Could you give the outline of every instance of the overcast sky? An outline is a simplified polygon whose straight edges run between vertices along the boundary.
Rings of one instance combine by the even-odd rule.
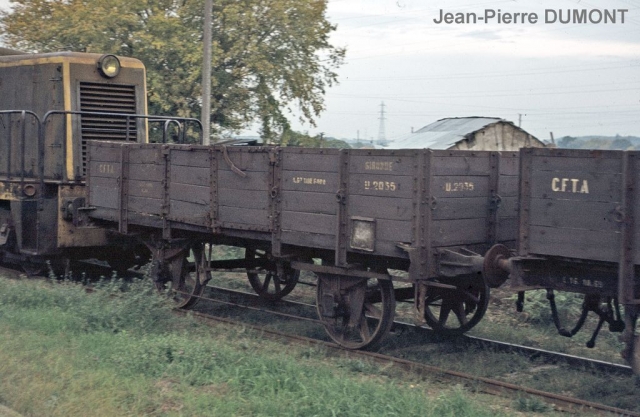
[[[347,47],[346,63],[338,70],[340,84],[330,89],[326,96],[326,110],[317,121],[317,127],[293,123],[294,129],[343,138],[377,139],[380,133],[380,103],[385,103],[384,133],[387,139],[403,135],[444,117],[483,116],[501,117],[514,122],[541,139],[548,139],[551,131],[556,138],[566,135],[640,135],[640,0],[334,0],[329,0],[328,19],[338,27],[332,38],[333,45]],[[563,24],[546,22],[547,10],[562,11],[564,19],[567,12],[598,9],[616,13],[616,23]],[[441,13],[473,13],[483,18],[489,8],[497,14],[489,23],[435,24]],[[537,13],[538,22],[497,23],[498,13]],[[623,24],[620,9],[626,9]],[[7,4],[7,0],[0,0],[0,7]],[[598,11],[591,15],[596,20]]]
[[[328,19],[339,27],[333,37],[334,44],[348,47],[346,63],[340,70],[340,85],[329,90],[326,97],[327,109],[314,129],[297,124],[296,128],[343,138],[378,138],[380,131],[380,103],[385,102],[384,130],[387,138],[402,135],[444,117],[481,116],[502,117],[517,124],[520,116],[522,127],[541,139],[548,139],[551,131],[556,138],[566,135],[640,135],[640,0],[500,0],[329,0]],[[616,23],[565,24],[545,22],[545,9],[562,10],[564,19],[568,10],[625,9],[623,24],[618,10]],[[493,9],[497,15],[488,24],[478,20],[476,24],[436,24],[441,8],[446,13],[473,13],[483,18],[486,9]],[[498,11],[513,13],[538,13],[538,23],[497,24]],[[591,15],[597,21],[598,11]]]

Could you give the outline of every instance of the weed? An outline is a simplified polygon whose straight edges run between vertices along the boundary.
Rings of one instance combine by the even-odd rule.
[[[548,412],[553,410],[552,406],[538,398],[525,396],[517,397],[513,402],[513,407],[517,410],[523,412],[530,412],[543,413]]]

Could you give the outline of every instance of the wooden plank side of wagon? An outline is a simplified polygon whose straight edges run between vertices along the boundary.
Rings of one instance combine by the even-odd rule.
[[[519,252],[523,255],[530,254],[569,258],[587,261],[619,262],[621,245],[623,184],[623,152],[609,151],[542,149],[530,150],[522,150],[522,166],[520,236]]]
[[[335,249],[336,235],[339,204],[336,194],[340,191],[339,158],[339,151],[334,149],[284,148],[280,152],[280,188],[274,215],[278,226],[275,231],[275,241],[279,243],[321,249]]]
[[[431,190],[430,205],[432,212],[432,223],[430,230],[431,247],[435,249],[456,246],[488,248],[495,237],[495,221],[491,223],[492,198],[498,184],[497,159],[499,154],[488,152],[451,151],[433,151],[431,159]],[[451,210],[464,215],[447,215]]]
[[[166,218],[171,221],[174,227],[179,227],[182,223],[190,225],[211,227],[211,220],[212,188],[214,184],[212,180],[212,158],[210,148],[202,146],[189,146],[171,145],[165,148],[164,152],[168,161],[168,166],[166,170],[166,181],[168,185],[168,193],[166,207]]]
[[[412,244],[416,241],[415,214],[417,201],[419,168],[418,166],[419,150],[350,150],[346,164],[347,189],[345,197],[344,230],[342,238],[349,252],[360,253],[390,257],[407,257],[406,252],[399,248],[399,244]]]
[[[260,147],[223,147],[215,149],[215,155],[217,170],[216,188],[217,196],[217,215],[216,224],[225,229],[233,229],[266,232],[271,231],[271,207],[264,203],[269,201],[273,185],[273,169],[270,158],[272,149]]]

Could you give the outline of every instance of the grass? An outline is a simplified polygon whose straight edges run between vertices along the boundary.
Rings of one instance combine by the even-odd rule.
[[[156,295],[151,285],[143,281],[128,283],[117,281],[98,283],[89,295],[82,286],[70,283],[52,284],[24,280],[14,281],[0,278],[0,403],[28,416],[397,416],[480,416],[511,415],[504,404],[491,405],[497,400],[473,394],[460,387],[439,387],[429,382],[397,377],[375,365],[357,360],[330,358],[319,348],[287,346],[262,339],[252,331],[220,326],[213,331],[190,318],[173,316],[163,298]]]

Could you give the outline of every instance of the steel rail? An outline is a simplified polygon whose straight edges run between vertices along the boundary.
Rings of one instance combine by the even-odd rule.
[[[542,358],[550,362],[563,362],[569,365],[597,369],[601,371],[633,377],[633,372],[630,366],[621,364],[583,357],[505,342],[465,334],[455,337],[465,343],[493,349],[502,352],[511,352],[534,358]],[[298,307],[307,308],[315,312],[315,305],[287,300],[279,300],[276,304],[263,299],[259,295],[243,291],[233,290],[217,286],[206,286],[213,292],[227,295],[244,297],[249,303],[262,304],[266,306],[282,305],[290,307]],[[314,322],[322,324],[320,320],[283,313],[272,309],[244,305],[203,296],[199,299],[230,305],[280,316]],[[432,329],[400,321],[394,321],[394,330],[422,332],[437,335]]]
[[[349,357],[358,357],[369,358],[381,364],[391,364],[401,367],[405,372],[417,374],[422,377],[432,377],[450,379],[472,383],[486,393],[496,395],[503,394],[525,394],[537,397],[550,404],[562,411],[591,411],[601,413],[611,413],[619,416],[640,417],[640,412],[631,411],[562,395],[543,391],[461,372],[448,370],[433,366],[372,352],[357,350],[348,350],[334,343],[297,335],[293,335],[260,326],[249,324],[243,322],[189,310],[175,310],[177,314],[192,315],[207,324],[213,321],[248,328],[274,339],[283,339],[322,347],[342,354]]]

